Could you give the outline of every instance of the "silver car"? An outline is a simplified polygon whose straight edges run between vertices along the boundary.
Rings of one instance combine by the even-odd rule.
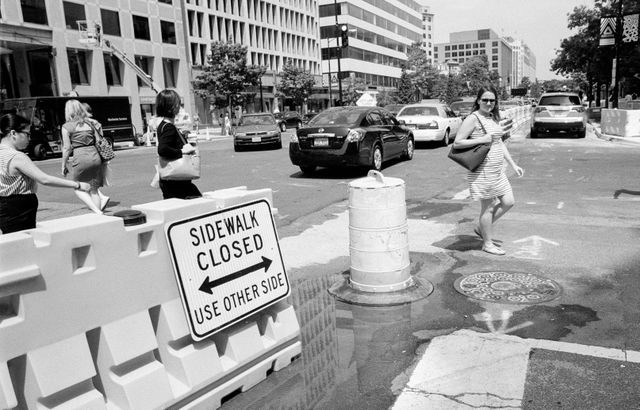
[[[545,93],[541,96],[537,105],[533,112],[531,124],[531,138],[535,138],[545,134],[574,134],[579,138],[584,138],[586,134],[587,114],[585,109],[578,94],[570,92],[552,92]]]

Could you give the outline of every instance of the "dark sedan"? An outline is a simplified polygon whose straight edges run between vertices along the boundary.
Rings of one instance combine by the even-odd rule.
[[[400,157],[408,160],[412,159],[414,150],[414,139],[411,131],[399,123],[390,111],[377,107],[350,107],[330,108],[317,115],[304,127],[299,129],[289,144],[289,155],[293,164],[299,166],[304,173],[312,173],[318,166],[327,167],[346,166],[365,167],[377,170],[381,170],[383,162],[396,157]]]
[[[303,118],[298,112],[294,111],[287,111],[283,112],[273,113],[278,122],[282,132],[286,131],[287,127],[292,127],[298,129],[303,125]]]
[[[255,114],[244,114],[239,121],[238,125],[233,129],[234,147],[235,152],[241,151],[250,146],[264,146],[266,145],[273,146],[278,149],[282,148],[281,136],[281,132],[278,124],[273,115],[269,113],[257,113]]]

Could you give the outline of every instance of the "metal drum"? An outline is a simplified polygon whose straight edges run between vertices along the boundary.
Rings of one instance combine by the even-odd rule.
[[[410,274],[410,265],[405,196],[405,185],[403,179],[384,177],[380,172],[370,171],[367,177],[356,180],[349,184],[349,224],[350,246],[350,283],[353,288],[366,292],[386,292],[402,290],[413,284]]]

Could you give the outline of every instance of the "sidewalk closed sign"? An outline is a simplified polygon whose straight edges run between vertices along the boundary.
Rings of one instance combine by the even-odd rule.
[[[290,288],[284,267],[269,203],[265,200],[259,200],[219,211],[168,224],[166,231],[173,266],[192,336],[196,340],[201,340],[288,296]]]

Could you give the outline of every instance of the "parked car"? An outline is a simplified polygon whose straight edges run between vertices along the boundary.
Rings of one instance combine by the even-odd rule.
[[[474,98],[473,100],[467,101],[463,100],[459,101],[451,102],[450,107],[456,115],[460,117],[463,121],[469,114],[473,113],[473,109],[475,102]]]
[[[404,107],[397,115],[397,119],[405,124],[408,128],[412,130],[416,142],[423,141],[442,141],[443,145],[448,145],[455,137],[462,123],[462,119],[455,114],[449,106],[443,103],[431,102],[427,103],[410,104]]]
[[[241,151],[248,147],[264,146],[269,145],[274,146],[278,149],[282,148],[281,133],[280,127],[272,113],[256,113],[254,114],[246,114],[241,117],[237,126],[233,129],[234,149],[236,152]]]
[[[570,92],[554,92],[550,93],[545,93],[541,96],[533,113],[531,123],[531,138],[535,138],[543,134],[560,133],[564,134],[569,133],[573,133],[579,138],[584,138],[586,135],[587,113],[578,94]]]
[[[286,111],[284,112],[274,113],[274,115],[277,120],[279,125],[282,132],[285,132],[288,127],[292,127],[298,129],[303,125],[303,118],[298,112],[294,111]]]
[[[318,166],[327,167],[345,166],[362,167],[378,170],[382,168],[383,162],[396,157],[400,157],[408,160],[412,159],[414,151],[413,132],[400,124],[390,112],[380,107],[365,107],[349,106],[329,108],[317,115],[304,127],[297,130],[289,145],[289,157],[293,164],[299,166],[303,173],[312,173]]]
[[[397,113],[407,104],[390,104],[383,107],[390,112],[395,115],[399,114]]]

